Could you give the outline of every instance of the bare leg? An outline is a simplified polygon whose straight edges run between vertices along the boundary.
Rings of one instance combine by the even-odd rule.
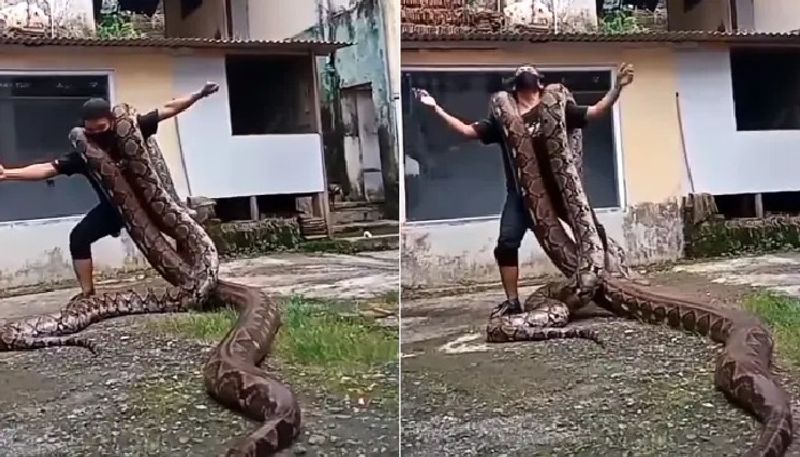
[[[74,270],[84,296],[89,296],[94,294],[94,288],[92,274],[93,270],[93,266],[91,258],[89,259],[74,259],[73,264]]]
[[[508,300],[518,300],[518,284],[519,270],[518,266],[499,266],[500,272],[501,280],[506,296]]]

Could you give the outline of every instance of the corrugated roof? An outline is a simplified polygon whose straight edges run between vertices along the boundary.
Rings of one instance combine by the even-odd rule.
[[[228,40],[201,38],[148,38],[126,39],[72,38],[60,38],[0,35],[0,45],[11,46],[28,46],[32,47],[47,46],[88,47],[171,48],[215,49],[234,50],[269,51],[302,51],[315,52],[319,54],[327,54],[339,48],[349,46],[351,43],[296,39],[272,41],[262,40]]]
[[[793,44],[800,45],[800,32],[773,33],[757,32],[720,32],[698,31],[678,31],[614,34],[592,33],[559,33],[539,31],[491,31],[483,32],[458,27],[403,24],[402,37],[404,47],[414,42],[527,42],[536,43],[559,42],[600,42],[604,43],[617,42],[647,42],[680,43],[697,42],[747,44]]]

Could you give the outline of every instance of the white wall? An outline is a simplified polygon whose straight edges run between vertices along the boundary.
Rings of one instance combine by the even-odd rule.
[[[2,250],[0,257],[0,289],[11,287],[46,283],[74,278],[69,251],[69,233],[83,216],[43,220],[12,222],[0,224],[0,246]],[[94,244],[92,250],[95,270],[101,272],[128,268],[137,269],[144,267],[148,264],[124,230],[120,238],[107,237]]]
[[[208,81],[220,82],[220,90],[215,96],[205,99],[177,118],[178,131],[191,195],[218,198],[255,195],[322,192],[324,188],[321,138],[319,134],[293,134],[232,136],[232,130],[225,71],[224,57],[183,57],[176,60],[176,93],[190,93]]]
[[[716,194],[752,193],[800,190],[798,175],[800,168],[800,130],[790,131],[737,131],[731,81],[729,52],[725,50],[681,51],[678,58],[680,107],[687,154],[695,185],[695,192],[706,192]]]
[[[251,39],[266,40],[279,40],[289,38],[296,35],[317,23],[318,13],[320,0],[248,0],[249,32]]]
[[[753,3],[755,29],[761,32],[785,32],[800,29],[800,1],[794,0],[751,0]]]
[[[499,281],[499,276],[493,252],[496,245],[499,232],[499,217],[428,223],[405,223],[402,232],[401,263],[401,281],[403,285],[417,287],[476,282]],[[532,232],[525,234],[519,253],[519,257],[521,277],[558,273],[538,243]],[[610,236],[623,243],[623,224],[624,214],[621,210],[599,212],[598,217]]]

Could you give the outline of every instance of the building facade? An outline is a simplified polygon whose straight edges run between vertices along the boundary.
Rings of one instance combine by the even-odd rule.
[[[398,5],[390,0],[305,0],[293,2],[280,2],[276,0],[252,0],[240,2],[200,2],[192,11],[182,10],[181,1],[165,2],[165,12],[168,36],[222,37],[261,40],[305,39],[346,42],[354,44],[321,58],[318,64],[327,175],[328,181],[342,190],[346,199],[359,201],[382,202],[388,217],[397,218],[399,146],[397,142],[397,113],[399,109],[399,50]]]
[[[520,63],[535,63],[549,81],[563,82],[574,91],[578,104],[595,104],[611,86],[618,63],[631,62],[636,70],[635,82],[626,89],[608,117],[592,123],[584,132],[585,184],[589,197],[607,231],[627,248],[631,263],[640,265],[680,258],[683,248],[683,225],[679,199],[690,192],[708,192],[718,195],[758,192],[797,191],[798,185],[789,172],[800,167],[800,156],[791,153],[800,128],[800,111],[794,108],[790,81],[795,70],[776,68],[766,74],[786,74],[786,78],[772,78],[783,89],[767,102],[758,85],[765,66],[796,61],[789,54],[798,51],[798,35],[735,34],[695,32],[670,32],[620,36],[536,34],[498,32],[474,33],[466,40],[462,34],[428,33],[411,30],[404,32],[403,63],[405,211],[402,234],[402,280],[405,286],[416,287],[497,280],[494,254],[505,191],[499,148],[466,141],[449,132],[440,120],[412,100],[411,87],[426,88],[447,111],[468,122],[487,116],[489,94],[504,88],[504,81]],[[532,235],[527,237],[520,252],[523,275],[533,276],[556,272]],[[779,102],[784,104],[775,116],[763,116]]]
[[[228,218],[237,218],[237,201],[255,196],[268,201],[266,207],[275,206],[282,196],[324,196],[324,171],[318,97],[316,90],[316,56],[329,54],[337,45],[308,42],[230,42],[214,40],[179,39],[104,41],[3,38],[0,42],[0,161],[7,168],[51,160],[68,151],[67,132],[78,123],[80,105],[91,96],[107,97],[112,103],[127,102],[141,112],[161,106],[172,98],[198,90],[207,80],[220,83],[220,92],[199,102],[187,112],[160,125],[157,136],[180,197],[200,196],[218,199],[218,211],[228,212]],[[0,288],[51,282],[73,277],[68,248],[69,231],[98,200],[85,179],[78,177],[58,177],[51,181],[31,183],[5,182],[0,193],[0,244],[4,250],[0,262]],[[107,238],[95,245],[93,254],[99,271],[144,267],[144,261],[131,241],[124,235],[119,238]],[[260,101],[268,98],[281,109],[267,109]],[[312,211],[322,218],[321,197]],[[247,208],[244,219],[251,218]]]

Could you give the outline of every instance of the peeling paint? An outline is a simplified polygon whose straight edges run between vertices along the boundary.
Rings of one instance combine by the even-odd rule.
[[[3,248],[3,254],[0,258],[0,289],[9,289],[37,285],[46,285],[74,279],[74,274],[69,253],[68,241],[70,232],[81,217],[69,217],[41,220],[12,222],[0,224],[0,244]],[[101,275],[113,274],[122,271],[134,271],[147,268],[147,263],[127,234],[125,232],[118,238],[104,238],[92,246],[93,257],[96,272]]]
[[[401,280],[404,287],[434,287],[461,284],[470,284],[500,281],[493,254],[499,230],[499,217],[431,223],[408,223],[403,226],[401,236]],[[628,251],[628,257],[630,265],[644,265],[678,259],[683,253],[683,226],[680,207],[677,201],[671,200],[663,203],[645,203],[631,207],[624,211],[600,211],[598,217],[610,236],[622,243]],[[520,250],[520,262],[521,276],[529,278],[558,274],[532,234],[527,234]]]
[[[398,178],[398,150],[395,101],[390,88],[389,67],[386,51],[387,43],[383,17],[384,9],[381,0],[364,0],[352,1],[345,5],[341,1],[317,0],[318,23],[295,37],[343,41],[355,43],[319,60],[322,113],[327,173],[330,181],[340,185],[347,197],[353,192],[347,178],[344,138],[353,123],[343,119],[341,91],[346,88],[369,85],[377,119],[383,185],[388,217],[397,218]]]
[[[624,241],[628,251],[628,260],[633,265],[640,265],[676,259],[682,256],[684,243],[682,214],[680,204],[677,199],[660,204],[644,203],[631,208],[627,211],[623,224]]]

